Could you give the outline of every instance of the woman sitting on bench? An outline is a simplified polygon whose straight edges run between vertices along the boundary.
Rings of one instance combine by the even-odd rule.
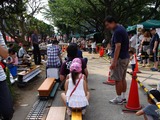
[[[66,80],[65,87],[65,93],[62,93],[61,96],[63,101],[65,105],[66,106],[68,107],[67,110],[68,115],[71,115],[73,109],[74,110],[82,110],[82,113],[84,116],[85,112],[85,108],[90,104],[88,103],[89,97],[89,92],[87,91],[87,87],[86,78],[84,74],[82,74],[82,65],[77,62],[75,62],[71,64],[70,69],[69,79]]]

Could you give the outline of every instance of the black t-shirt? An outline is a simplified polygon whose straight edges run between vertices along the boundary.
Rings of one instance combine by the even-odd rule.
[[[159,35],[156,33],[156,34],[152,36],[152,38],[150,42],[150,49],[153,50],[155,42],[156,42],[157,40],[159,46]],[[156,49],[158,52],[158,47],[159,47],[158,45]]]
[[[112,44],[111,43],[112,47],[112,52],[111,56],[113,59],[115,51],[116,43],[121,43],[121,49],[119,54],[119,58],[124,59],[129,58],[129,51],[128,53],[129,49],[129,41],[128,34],[126,30],[123,26],[118,25],[115,29],[112,37],[112,42],[111,40]]]

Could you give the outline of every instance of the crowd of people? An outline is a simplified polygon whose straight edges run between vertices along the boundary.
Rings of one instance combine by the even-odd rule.
[[[129,60],[132,67],[133,73],[135,69],[136,59],[135,53],[141,56],[142,67],[151,66],[151,57],[155,65],[150,69],[153,71],[158,71],[158,57],[159,37],[157,33],[155,28],[148,30],[141,30],[139,34],[135,34],[132,36],[128,37],[128,34],[125,28],[116,21],[112,16],[108,16],[105,20],[105,28],[113,32],[113,35],[111,40],[111,44],[107,46],[105,38],[102,43],[103,47],[107,47],[108,50],[108,54],[111,58],[111,64],[110,68],[111,74],[111,79],[115,81],[115,88],[117,97],[108,101],[113,104],[120,104],[127,103],[126,95],[127,85],[126,76]],[[60,95],[66,108],[67,106],[67,112],[70,116],[73,109],[81,109],[83,114],[85,114],[86,107],[89,105],[89,101],[90,95],[88,87],[88,71],[87,66],[88,60],[87,58],[83,58],[83,54],[82,50],[87,51],[90,53],[96,53],[96,42],[94,39],[84,40],[78,40],[75,38],[73,38],[66,51],[67,52],[67,56],[63,62],[62,58],[62,54],[61,47],[58,45],[60,41],[55,39],[50,41],[51,45],[47,46],[47,59],[46,68],[56,68],[60,69],[60,83],[61,81],[60,89],[66,91]],[[23,63],[27,64],[29,66],[31,63],[31,57],[27,53],[27,46],[22,44],[19,45],[20,49],[16,52],[13,44],[10,43],[8,53],[7,50],[0,46],[0,56],[7,60],[7,65],[13,77],[16,77],[17,73],[15,72],[19,63],[19,59],[21,59]],[[8,88],[6,82],[6,77],[3,69],[0,66],[0,112],[5,120],[11,120],[13,113],[13,108],[12,99]],[[154,120],[158,120],[158,114],[156,113],[157,107],[153,100],[148,96],[149,105],[135,114],[139,116],[144,115],[146,119],[151,120],[151,118]],[[37,31],[35,30],[31,37],[31,43],[33,47],[33,56],[35,65],[41,65],[41,56],[40,51]],[[160,102],[160,94],[158,90],[151,90],[150,93]]]
[[[152,28],[150,29],[140,29],[139,33],[138,34],[133,32],[133,35],[130,36],[130,47],[134,48],[135,49],[135,53],[140,57],[140,62],[141,60],[142,67],[151,67],[151,70],[154,71],[158,71],[158,66],[159,56],[158,52],[159,54],[159,36],[157,32],[156,33],[156,28]],[[154,62],[154,66],[151,65],[151,61]]]
[[[128,34],[126,30],[122,25],[118,24],[116,20],[111,16],[108,16],[105,20],[105,27],[113,32],[111,43],[112,52],[111,57],[111,64],[110,68],[111,72],[111,76],[110,76],[112,80],[115,80],[115,87],[117,96],[113,99],[109,101],[110,103],[117,104],[122,104],[127,102],[126,99],[126,92],[127,88],[126,75],[129,62],[130,60],[131,62],[133,71],[134,71],[135,65],[135,55],[134,57],[135,51],[129,47],[137,47],[137,38],[135,42],[135,40],[130,39],[131,44],[129,43],[129,39]],[[158,57],[157,59],[159,41],[159,37],[157,33],[155,28],[151,28],[153,29],[150,29],[150,34],[147,30],[142,34],[141,35],[141,39],[138,51],[141,52],[143,56],[143,65],[144,63],[144,66],[147,61],[149,65],[148,56],[149,56],[147,51],[149,51],[152,53],[154,61],[154,67],[150,69],[153,71],[157,71],[158,69]],[[156,111],[158,108],[155,103],[149,95],[148,96],[148,101],[149,105],[144,108],[136,113],[137,117],[138,116],[144,115],[144,119],[147,120],[157,120],[159,119],[159,115]],[[155,97],[158,102],[160,102],[160,92],[157,90],[150,90],[151,94]],[[133,37],[138,38],[135,35]]]

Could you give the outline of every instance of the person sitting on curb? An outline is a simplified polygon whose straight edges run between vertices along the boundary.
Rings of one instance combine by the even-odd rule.
[[[82,110],[82,114],[85,114],[85,109],[89,104],[88,99],[89,101],[89,92],[87,90],[86,76],[83,74],[82,73],[82,66],[81,64],[77,62],[73,62],[70,67],[70,70],[69,79],[66,80],[65,87],[65,93],[62,93],[61,96],[63,101],[65,105],[66,106],[68,107],[67,110],[68,115],[71,115],[72,110],[76,109],[80,109]]]
[[[136,113],[137,117],[138,116],[144,115],[144,119],[147,120],[159,120],[159,116],[160,117],[157,113],[156,110],[158,110],[158,107],[157,107],[155,102],[150,98],[149,94],[147,95],[148,101],[149,104],[144,108]],[[157,90],[151,90],[150,93],[155,97],[158,102],[160,102],[160,92]]]

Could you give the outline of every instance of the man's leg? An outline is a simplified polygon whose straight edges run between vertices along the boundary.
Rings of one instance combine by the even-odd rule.
[[[118,96],[121,96],[123,85],[122,86],[122,81],[116,81],[116,86],[115,84],[116,90],[116,92]]]
[[[121,96],[123,100],[123,102],[126,102],[126,96],[125,96],[127,89],[127,84],[126,77],[127,71],[129,60],[130,59],[126,59],[125,61],[124,59],[124,65],[122,69],[123,69],[123,73],[122,86],[122,96]],[[133,65],[133,69],[135,69],[135,65]]]
[[[41,55],[40,50],[38,44],[37,46],[37,53],[38,61],[37,61],[39,65],[41,62]]]
[[[158,56],[157,58],[158,53],[157,50],[154,54],[154,58],[155,56],[154,61],[154,68],[157,69],[158,69]]]
[[[33,45],[34,49],[33,48],[34,60],[35,64],[39,64],[37,62],[37,50],[35,49],[37,49],[36,45]]]
[[[127,84],[126,80],[122,80],[122,91],[123,93],[126,92],[127,88]]]
[[[0,82],[0,114],[2,114],[2,116],[4,119],[5,120],[11,120],[13,115],[14,110],[13,109],[13,105],[12,100],[9,89],[7,85],[6,81],[2,81],[4,82]]]
[[[115,69],[111,70],[111,78],[113,81],[114,79],[116,84],[115,85],[116,92],[117,96],[113,99],[109,101],[112,103],[117,104],[123,104],[123,101],[121,96],[122,92],[123,84],[122,85],[122,80],[123,76],[122,78],[123,73],[122,75],[123,71],[121,69],[121,65],[123,64],[120,64],[120,60],[118,60],[117,65]]]

